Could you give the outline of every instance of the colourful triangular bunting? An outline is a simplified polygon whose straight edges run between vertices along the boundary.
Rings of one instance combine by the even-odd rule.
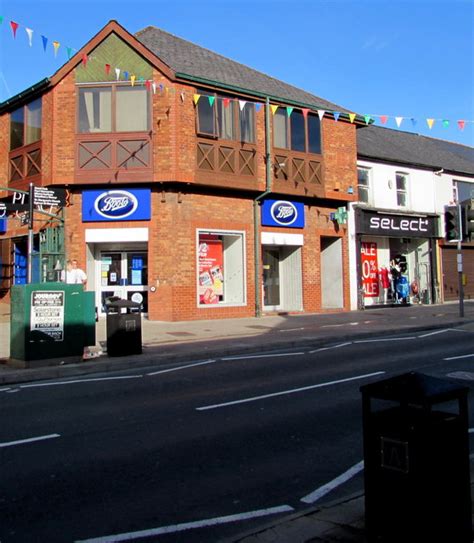
[[[25,30],[28,36],[29,46],[32,47],[33,30],[29,28],[25,28]]]
[[[19,24],[13,21],[10,21],[10,25],[12,30],[13,36],[13,38],[16,38],[16,33],[19,26]]]

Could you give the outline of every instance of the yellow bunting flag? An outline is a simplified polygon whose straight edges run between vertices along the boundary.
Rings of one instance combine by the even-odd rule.
[[[130,78],[132,87],[133,87],[135,83],[136,77],[135,75],[131,75],[131,77]]]
[[[202,96],[198,94],[194,94],[193,97],[194,104],[197,105],[198,102],[201,97]]]
[[[275,115],[276,111],[277,111],[279,106],[277,105],[270,105],[271,110],[273,115]]]
[[[433,129],[432,128],[435,122],[435,119],[431,118],[427,118],[429,119],[426,119],[426,121],[428,125],[429,129]]]
[[[349,118],[351,123],[353,123],[356,117],[356,114],[352,113],[349,113]]]
[[[58,41],[54,41],[52,42],[54,49],[54,53],[55,57],[57,56],[58,50],[60,46],[60,43]]]

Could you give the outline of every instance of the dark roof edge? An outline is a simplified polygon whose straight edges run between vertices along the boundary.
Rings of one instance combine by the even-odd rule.
[[[0,114],[6,111],[10,110],[16,106],[26,102],[30,100],[34,97],[39,94],[46,89],[51,85],[51,81],[49,77],[47,77],[23,91],[4,101],[0,105]]]
[[[271,100],[283,103],[314,110],[315,108],[314,104],[310,104],[291,100],[287,98],[283,98],[276,96],[266,94],[258,91],[247,89],[213,80],[206,79],[181,72],[176,72],[175,77],[195,83],[200,83],[204,85],[207,85],[233,91],[237,93],[245,94],[259,98],[268,98]],[[365,119],[360,115],[356,114],[354,125],[356,122],[366,124]],[[340,118],[343,118],[349,121],[349,113],[345,111],[340,113]],[[321,106],[321,109],[330,114],[337,110],[328,109]]]

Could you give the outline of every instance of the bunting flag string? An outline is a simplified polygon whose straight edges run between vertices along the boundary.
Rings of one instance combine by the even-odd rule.
[[[317,113],[321,122],[327,116],[337,122],[341,119],[346,119],[353,124],[358,118],[368,125],[377,121],[382,125],[387,125],[392,118],[397,128],[401,128],[403,122],[411,122],[412,127],[416,126],[419,120],[414,117],[400,116],[390,116],[386,114],[367,114],[359,115],[353,112],[344,112],[314,108],[296,108],[301,111],[305,119],[310,111]],[[104,69],[106,75],[110,76],[111,70],[115,75],[116,81],[130,82],[131,86],[144,85],[155,94],[159,92],[168,94],[177,92],[173,86],[169,87],[151,80],[146,79],[121,67],[115,66],[105,62]],[[468,122],[474,124],[474,120],[460,119],[454,121],[444,118],[428,117],[425,121],[430,131],[438,124],[447,129],[454,124],[462,132]],[[9,24],[12,34],[12,38],[16,41],[18,28],[23,26],[30,47],[34,46],[34,30],[10,19]],[[253,104],[258,113],[264,104],[257,102],[249,102],[245,100],[227,97],[222,99],[225,108],[229,107],[231,101],[237,102],[241,112],[247,104]],[[196,107],[202,95],[206,96],[211,107],[213,107],[215,100],[215,96],[204,95],[180,91],[181,103],[185,102],[187,96],[191,96]],[[293,114],[295,107],[276,104],[270,104],[271,113],[275,116],[280,107],[285,111],[288,118]],[[82,57],[82,68],[87,68],[88,62],[95,62],[95,58],[84,53]],[[78,50],[65,45],[62,50],[66,52],[68,61]],[[46,54],[50,41],[48,37],[41,34],[41,44]],[[51,41],[55,58],[57,58],[61,44],[58,40]],[[0,14],[0,27],[6,18]]]

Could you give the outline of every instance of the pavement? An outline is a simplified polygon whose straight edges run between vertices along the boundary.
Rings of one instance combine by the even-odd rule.
[[[142,317],[142,333],[143,353],[120,357],[109,357],[106,352],[107,336],[105,317],[96,324],[96,345],[90,347],[89,356],[95,356],[74,364],[67,360],[41,361],[41,367],[18,369],[7,364],[10,349],[9,308],[4,304],[0,306],[0,386],[40,380],[54,379],[131,369],[171,366],[180,362],[188,362],[231,355],[296,348],[313,347],[371,337],[440,329],[462,325],[474,324],[474,301],[465,301],[464,316],[460,317],[459,304],[398,306],[366,309],[359,311],[296,315],[282,314],[265,316],[260,318],[224,319],[177,322],[150,321]],[[270,523],[263,521],[260,527],[230,539],[225,543],[268,543],[365,542],[364,493],[360,492],[321,506],[313,506],[300,512],[280,517]],[[474,497],[474,458],[471,458],[471,493]]]

